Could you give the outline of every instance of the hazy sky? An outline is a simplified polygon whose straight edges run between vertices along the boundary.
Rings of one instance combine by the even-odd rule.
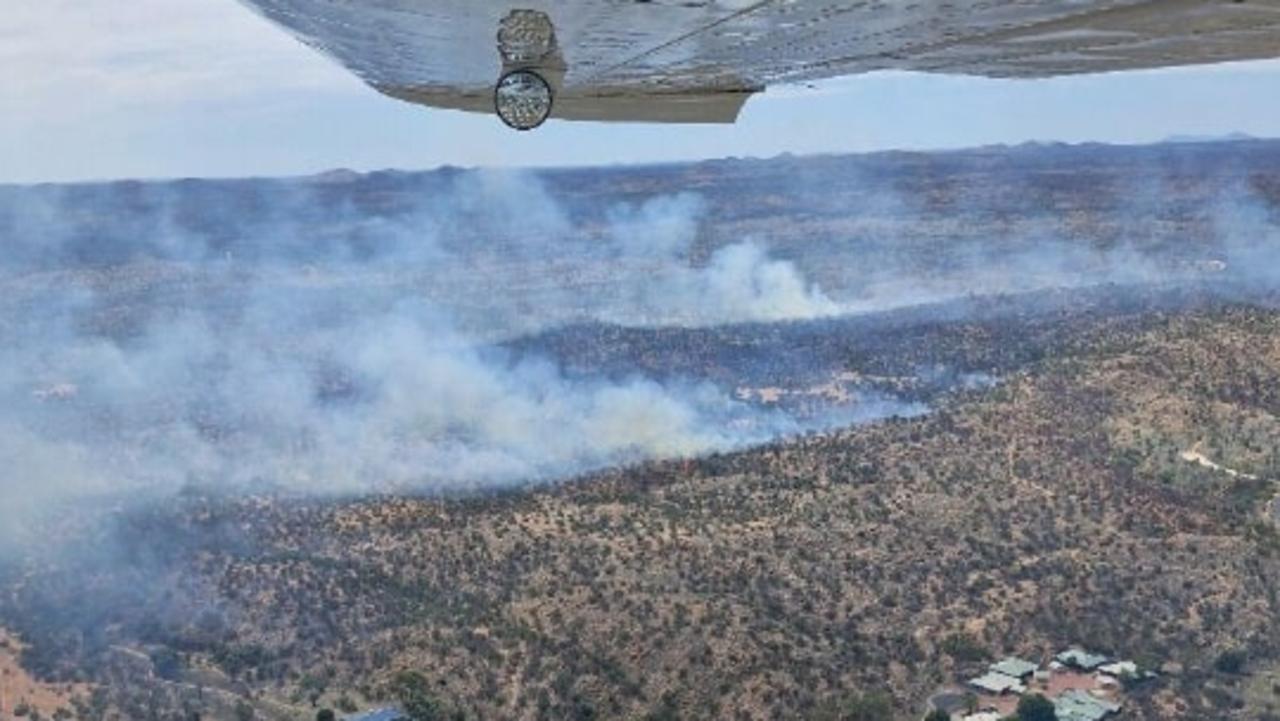
[[[427,109],[386,99],[232,0],[5,0],[0,21],[0,183],[128,177],[221,176],[302,174],[328,169],[426,168],[441,165],[575,165],[713,157],[885,149],[953,147],[1029,140],[1144,142],[1176,134],[1215,134],[1236,131],[1280,137],[1280,62],[1265,62],[1035,81],[1003,81],[888,73],[829,81],[814,88],[776,88],[750,101],[736,126],[686,126],[550,122],[533,133],[514,134],[493,117]]]

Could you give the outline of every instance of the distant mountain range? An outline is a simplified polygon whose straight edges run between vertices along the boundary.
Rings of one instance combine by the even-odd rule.
[[[1226,133],[1228,134],[1212,135],[1178,134],[1166,137],[1160,142],[1167,143],[1193,143],[1226,142],[1257,140],[1263,139],[1246,133],[1239,132]]]

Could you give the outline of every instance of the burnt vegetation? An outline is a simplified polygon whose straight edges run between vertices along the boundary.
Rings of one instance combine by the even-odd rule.
[[[378,496],[343,498],[222,494],[215,479],[163,498],[60,514],[45,530],[51,544],[0,565],[0,625],[22,638],[22,665],[46,683],[89,683],[63,714],[86,721],[295,720],[395,703],[425,719],[918,719],[931,692],[1009,653],[1036,660],[1074,643],[1163,672],[1127,691],[1126,719],[1275,719],[1280,693],[1250,682],[1280,667],[1280,538],[1275,501],[1280,491],[1280,314],[1273,279],[1244,274],[968,297],[899,310],[814,321],[691,328],[639,328],[584,322],[502,342],[501,354],[553,358],[573,378],[694,377],[722,387],[806,388],[842,373],[852,388],[929,406],[926,414],[782,440],[740,452],[635,464],[552,484],[440,497]],[[865,257],[890,258],[929,277],[981,244],[994,258],[1052,238],[1099,250],[1130,243],[1175,269],[1218,257],[1212,207],[1228,184],[1261,199],[1263,215],[1278,204],[1280,142],[1247,142],[1162,148],[1044,147],[547,172],[543,179],[587,231],[607,220],[590,209],[680,188],[703,195],[709,208],[695,257],[728,240],[757,234],[837,288],[821,269]],[[234,278],[213,283],[193,269],[132,262],[149,254],[155,210],[144,183],[0,190],[13,207],[57,192],[78,208],[62,256],[37,262],[75,265],[116,302],[85,321],[108,337],[127,337],[171,301],[217,303],[235,296]],[[377,174],[318,188],[320,215],[295,218],[298,238],[373,257],[379,250],[336,209],[396,219],[410,194],[443,193],[463,171]],[[269,219],[294,196],[278,181],[180,183],[181,214],[164,219],[203,237],[208,256],[248,259],[267,252],[226,218]],[[360,384],[334,370],[319,383],[325,402],[350,402]],[[458,224],[456,241],[506,252],[478,219]],[[870,213],[865,187],[889,187],[909,205]],[[14,294],[4,307],[7,324],[39,308],[41,297]],[[1137,176],[1159,177],[1158,192],[1135,212]],[[304,243],[270,251],[287,263],[316,252]]]
[[[426,680],[426,705],[465,718],[888,718],[912,713],[935,686],[1005,651],[1036,657],[1070,642],[1183,668],[1134,691],[1133,718],[1228,718],[1241,713],[1240,674],[1277,659],[1275,573],[1280,570],[1280,535],[1263,510],[1280,476],[1280,429],[1273,390],[1280,382],[1280,314],[1262,307],[1193,300],[1186,309],[1058,317],[1052,334],[1018,333],[1024,345],[1056,344],[1051,356],[1013,368],[998,387],[949,397],[930,415],[693,460],[655,463],[598,474],[560,487],[453,499],[371,498],[326,502],[281,498],[228,499],[199,493],[117,516],[102,530],[105,558],[29,572],[5,594],[5,621],[32,643],[24,662],[46,678],[104,683],[79,712],[83,718],[188,718],[182,713],[248,704],[253,718],[295,718],[313,705],[355,708],[394,698],[410,672]],[[920,345],[961,345],[982,326],[963,323],[919,338]],[[1179,453],[1193,447],[1256,481],[1188,463]]]

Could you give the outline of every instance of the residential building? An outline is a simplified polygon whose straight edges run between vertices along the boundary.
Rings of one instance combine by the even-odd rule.
[[[970,680],[969,685],[980,692],[996,695],[1002,695],[1008,693],[1022,694],[1026,689],[1019,679],[1004,674],[993,672],[989,672],[981,676]]]
[[[989,671],[1001,674],[1023,680],[1033,675],[1039,668],[1038,664],[1014,657],[1006,657],[1000,661],[991,665]]]
[[[1053,699],[1057,721],[1101,721],[1107,717],[1120,711],[1120,705],[1079,690],[1070,690]]]
[[[1079,648],[1073,648],[1056,655],[1056,660],[1066,666],[1085,671],[1093,671],[1104,664],[1109,660],[1104,656],[1089,653]]]

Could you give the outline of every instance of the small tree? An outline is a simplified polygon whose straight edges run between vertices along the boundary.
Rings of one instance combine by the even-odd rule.
[[[925,716],[924,721],[951,721],[951,715],[945,711],[939,709],[935,709]]]
[[[883,693],[869,693],[864,695],[844,695],[830,699],[819,708],[816,714],[812,717],[814,721],[893,721],[893,707],[891,699]]]
[[[1018,704],[1016,714],[1017,721],[1056,721],[1056,711],[1052,702],[1042,695],[1037,694],[1022,697]]]
[[[331,709],[325,708],[318,711],[315,717],[316,721],[336,721],[336,713]]]
[[[842,721],[890,721],[893,717],[893,710],[892,703],[889,697],[882,693],[868,693],[853,700],[842,717]]]
[[[305,674],[301,680],[300,685],[300,691],[306,698],[312,707],[315,707],[327,689],[327,685],[324,679],[318,676],[310,674]]]
[[[941,647],[944,653],[961,662],[980,662],[990,658],[991,653],[972,636],[966,633],[953,633],[942,640]]]
[[[1242,650],[1235,649],[1222,652],[1217,658],[1214,663],[1215,669],[1224,674],[1236,675],[1242,672],[1246,661],[1246,653]]]
[[[392,691],[398,700],[403,711],[410,721],[438,721],[446,717],[440,702],[430,692],[430,684],[422,674],[410,670],[397,674],[392,683]]]
[[[182,670],[182,662],[178,654],[171,648],[164,646],[152,653],[151,658],[155,674],[159,677],[166,680],[173,680],[177,679]]]

